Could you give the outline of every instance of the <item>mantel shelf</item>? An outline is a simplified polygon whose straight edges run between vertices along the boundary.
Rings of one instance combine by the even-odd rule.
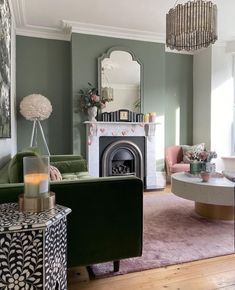
[[[88,124],[101,125],[116,125],[114,124],[119,125],[142,125],[140,126],[147,125],[161,125],[161,123],[153,122],[111,122],[99,121],[95,122],[89,121],[85,121],[84,124]]]

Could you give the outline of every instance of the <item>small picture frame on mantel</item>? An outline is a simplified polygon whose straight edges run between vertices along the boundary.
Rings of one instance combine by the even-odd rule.
[[[130,111],[128,110],[122,109],[118,111],[118,121],[123,122],[128,122],[130,121],[129,118]]]

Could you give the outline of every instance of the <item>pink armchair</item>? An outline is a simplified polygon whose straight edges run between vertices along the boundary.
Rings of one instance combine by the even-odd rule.
[[[168,179],[171,175],[172,174],[178,172],[189,171],[190,167],[190,165],[186,163],[183,163],[183,151],[181,146],[172,146],[165,149],[165,158],[166,174]]]

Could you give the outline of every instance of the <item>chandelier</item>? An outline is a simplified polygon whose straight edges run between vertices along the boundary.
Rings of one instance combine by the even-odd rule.
[[[172,49],[189,51],[207,47],[212,43],[214,43],[217,39],[217,6],[210,1],[194,0],[195,1],[190,1],[184,4],[179,4],[173,8],[169,10],[166,16],[166,46]]]

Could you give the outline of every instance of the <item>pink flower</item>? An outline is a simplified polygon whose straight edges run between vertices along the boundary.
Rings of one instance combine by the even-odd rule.
[[[100,96],[96,95],[97,94],[92,94],[91,96],[91,100],[95,102],[99,102],[100,100]]]
[[[207,151],[203,151],[199,153],[201,154],[199,156],[202,161],[206,161],[208,157],[208,155],[209,155]]]

